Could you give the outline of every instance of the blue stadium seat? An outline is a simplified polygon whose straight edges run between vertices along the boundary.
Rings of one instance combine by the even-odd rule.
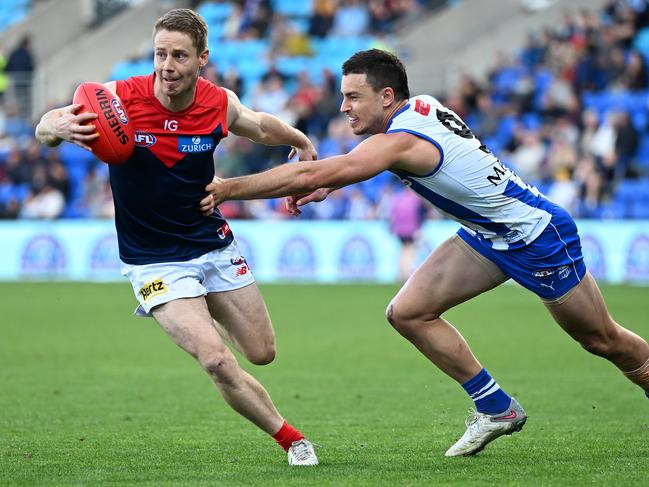
[[[632,205],[630,214],[627,216],[631,218],[642,219],[649,219],[649,205],[647,201],[637,201]]]
[[[526,130],[537,130],[541,127],[542,123],[541,116],[537,113],[533,112],[524,113],[521,117],[521,121]]]
[[[153,72],[154,67],[152,58],[147,57],[143,59],[131,60],[118,63],[113,68],[110,75],[110,80],[118,80],[125,79],[132,76],[136,76],[147,75]]]
[[[310,64],[310,58],[303,56],[296,56],[292,57],[288,56],[281,56],[276,61],[276,66],[278,70],[283,74],[289,76],[296,76],[303,71],[309,70]]]
[[[14,195],[18,201],[22,203],[27,197],[31,191],[31,185],[28,183],[23,183],[14,186]]]
[[[649,28],[644,27],[637,32],[633,42],[633,47],[641,53],[646,57],[649,56]]]
[[[0,32],[4,31],[8,27],[25,19],[28,13],[29,9],[30,0],[3,0],[0,4]]]
[[[641,135],[637,151],[635,155],[636,162],[641,168],[645,168],[649,169],[649,134],[645,133]]]
[[[0,184],[0,204],[3,205],[9,201],[13,199],[17,200],[18,202],[22,204],[30,193],[31,189],[31,185],[28,183],[15,184],[4,182]]]
[[[13,185],[7,182],[0,182],[0,205],[4,205],[10,200],[12,191],[12,187]]]
[[[306,17],[311,16],[313,9],[313,0],[272,0],[273,8],[275,12],[285,16],[300,17],[298,16]]]
[[[232,12],[232,7],[231,3],[221,3],[205,2],[198,7],[197,12],[201,15],[208,25],[211,35],[211,27],[215,24],[220,24],[226,21]]]
[[[625,203],[618,201],[614,200],[612,201],[600,204],[599,213],[599,218],[606,219],[620,219],[625,218],[629,216],[628,207]]]

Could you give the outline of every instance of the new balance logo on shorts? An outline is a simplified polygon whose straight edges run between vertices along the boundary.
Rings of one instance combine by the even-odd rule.
[[[146,283],[139,291],[139,293],[145,302],[152,297],[161,294],[166,293],[168,290],[164,283],[161,279],[157,279],[149,283]]]
[[[246,260],[243,256],[239,256],[241,257],[235,259],[231,258],[230,261],[233,266],[238,266],[236,272],[235,277],[239,277],[245,275],[249,272],[249,268]]]

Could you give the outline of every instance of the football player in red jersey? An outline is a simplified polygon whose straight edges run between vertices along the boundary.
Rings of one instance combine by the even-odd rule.
[[[216,86],[198,75],[208,61],[207,26],[200,16],[188,9],[173,9],[157,20],[154,29],[155,72],[150,75],[106,83],[120,98],[135,129],[136,146],[130,161],[109,167],[116,212],[116,224],[123,274],[129,277],[139,304],[135,314],[153,317],[174,342],[197,360],[231,407],[274,438],[287,451],[290,465],[317,465],[318,461],[312,444],[280,415],[262,385],[240,367],[226,343],[232,343],[252,364],[269,364],[275,358],[275,340],[272,326],[265,304],[227,223],[214,206],[203,212],[197,206],[205,194],[203,189],[214,177],[213,151],[218,143],[229,131],[262,144],[291,146],[302,161],[316,159],[316,150],[305,135],[269,114],[253,111],[242,104],[233,92]],[[36,129],[36,137],[43,144],[54,146],[65,140],[87,149],[97,135],[92,122],[97,114],[77,113],[81,105],[70,105],[45,113]]]

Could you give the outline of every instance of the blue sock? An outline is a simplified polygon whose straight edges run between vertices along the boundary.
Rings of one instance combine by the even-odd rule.
[[[477,374],[477,375],[462,385],[462,386],[474,402],[478,412],[486,414],[497,414],[506,410],[509,406],[512,398],[506,394],[484,368]]]

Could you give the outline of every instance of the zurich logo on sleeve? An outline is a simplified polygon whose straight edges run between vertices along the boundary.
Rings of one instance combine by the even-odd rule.
[[[190,153],[209,152],[214,150],[214,142],[212,136],[178,136],[178,151],[182,153]]]

